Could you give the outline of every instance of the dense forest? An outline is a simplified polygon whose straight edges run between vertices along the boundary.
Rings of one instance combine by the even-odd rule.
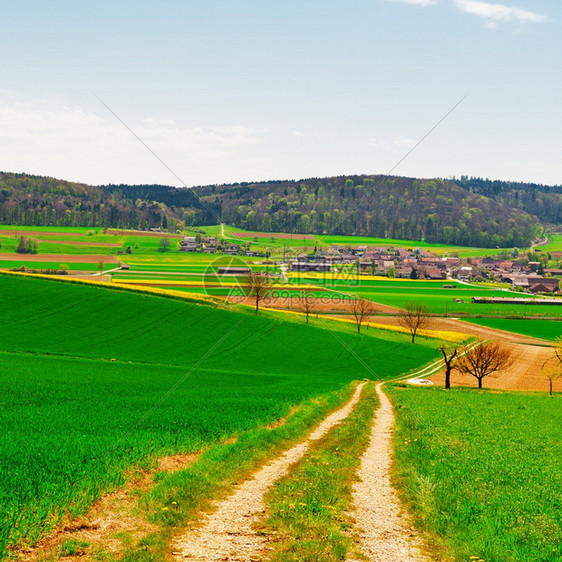
[[[158,185],[120,185],[92,186],[25,174],[0,173],[0,224],[135,228],[161,227],[171,230],[188,226],[215,224],[220,221],[249,230],[298,233],[365,235],[489,247],[525,247],[541,232],[542,226],[535,214],[546,222],[560,223],[562,188],[463,178],[454,181],[375,176],[351,176],[194,187],[190,189]]]
[[[10,173],[0,173],[0,223],[33,226],[79,226],[133,228],[159,227],[167,218],[181,220],[184,209],[170,208],[158,200],[126,197],[119,191],[59,180],[53,178]],[[166,190],[179,191],[174,188],[162,187],[162,193]]]
[[[224,222],[250,230],[326,234],[364,235],[488,247],[526,247],[541,228],[538,220],[521,210],[512,208],[477,193],[473,193],[449,181],[376,176],[342,177],[285,181],[196,188],[196,193],[206,202],[220,209]]]
[[[480,194],[512,207],[522,209],[547,223],[558,225],[562,223],[562,185],[552,186],[530,183],[512,182],[484,179],[475,177],[461,176],[460,180],[452,177],[451,181],[472,192]]]

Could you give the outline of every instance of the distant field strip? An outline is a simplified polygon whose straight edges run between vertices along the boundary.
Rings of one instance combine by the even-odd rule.
[[[42,262],[65,263],[95,263],[101,261],[105,263],[120,263],[119,259],[112,255],[95,255],[59,254],[16,254],[0,253],[0,267],[3,260],[14,262]]]
[[[47,244],[45,243],[54,244],[81,246],[103,247],[114,248],[121,248],[122,244],[117,243],[101,242],[78,241],[70,240],[66,240],[44,239],[42,238],[38,240],[41,244]]]
[[[562,336],[562,321],[558,320],[519,319],[495,318],[472,318],[466,320],[479,325],[480,325],[526,335],[533,337],[554,341],[557,338]]]

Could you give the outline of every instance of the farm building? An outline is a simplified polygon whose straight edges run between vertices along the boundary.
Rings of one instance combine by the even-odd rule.
[[[308,272],[330,272],[332,264],[328,263],[322,263],[300,262],[291,262],[291,271]]]
[[[251,268],[247,267],[218,267],[218,275],[239,275],[243,276],[246,275],[250,275],[252,272]]]

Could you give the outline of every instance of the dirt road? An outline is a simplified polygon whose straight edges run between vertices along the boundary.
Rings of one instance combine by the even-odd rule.
[[[371,433],[370,444],[361,459],[361,467],[358,474],[360,480],[353,486],[353,498],[355,510],[352,514],[356,521],[356,525],[360,533],[362,551],[368,560],[384,562],[422,561],[427,560],[420,552],[421,541],[403,513],[397,496],[390,482],[390,470],[392,462],[392,429],[394,425],[394,413],[390,401],[381,389],[381,382],[376,386],[380,404]]]
[[[265,509],[264,496],[273,484],[289,472],[291,466],[306,454],[312,442],[322,438],[331,429],[349,415],[359,400],[364,383],[356,388],[352,397],[346,405],[329,416],[303,441],[260,469],[253,477],[237,487],[232,495],[217,506],[217,510],[206,518],[203,526],[197,530],[191,530],[176,541],[173,549],[177,560],[216,561],[246,561],[260,559],[267,549],[266,539],[256,534],[252,527],[253,523],[257,521]]]

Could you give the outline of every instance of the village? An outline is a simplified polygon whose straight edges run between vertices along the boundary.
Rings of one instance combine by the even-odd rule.
[[[562,268],[550,268],[544,266],[550,262],[559,264],[562,257],[562,252],[553,252],[543,255],[538,248],[530,256],[539,258],[531,262],[528,254],[514,250],[509,253],[505,250],[499,251],[497,257],[480,257],[462,258],[454,255],[437,256],[419,247],[410,249],[389,247],[390,248],[371,247],[366,245],[350,246],[332,245],[327,249],[314,247],[309,254],[302,252],[292,256],[284,255],[278,263],[287,263],[293,272],[330,272],[339,270],[343,267],[354,266],[358,273],[396,278],[435,280],[453,279],[466,282],[491,282],[509,284],[513,290],[538,294],[553,294],[559,291]],[[179,252],[201,252],[209,254],[241,255],[275,260],[270,251],[252,250],[250,242],[238,244],[215,237],[185,236],[179,245]]]

